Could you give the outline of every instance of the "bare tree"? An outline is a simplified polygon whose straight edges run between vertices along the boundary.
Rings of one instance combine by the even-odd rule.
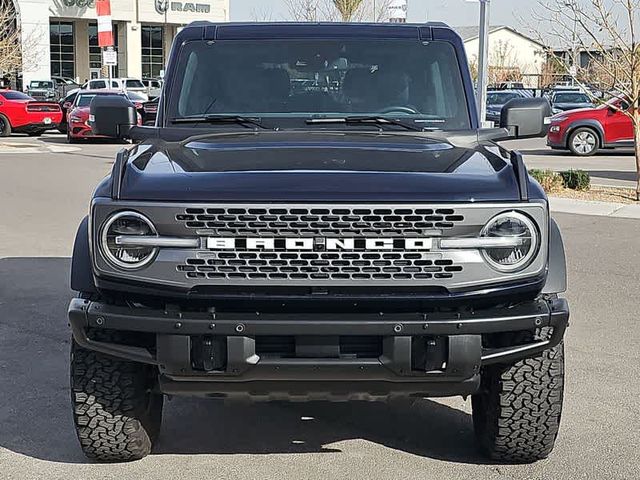
[[[388,20],[388,10],[391,0],[284,0],[289,16],[293,20],[303,22],[336,21],[362,22],[365,21],[382,22]]]
[[[286,5],[291,19],[300,22],[317,22],[326,19],[323,18],[325,9],[325,0],[285,0]]]
[[[26,38],[22,38],[22,33],[16,11],[11,0],[0,0],[0,75],[6,75],[37,66],[39,59],[37,53],[37,39],[35,34]]]
[[[363,0],[332,0],[333,4],[340,14],[342,21],[347,22],[354,20],[360,9],[363,3]]]
[[[541,12],[537,19],[539,26],[536,30],[546,29],[550,34],[565,45],[571,46],[568,55],[570,62],[562,62],[565,71],[597,102],[605,101],[594,94],[582,83],[587,77],[591,81],[593,72],[597,72],[599,81],[606,84],[606,88],[618,97],[619,101],[609,102],[609,108],[628,116],[633,126],[635,146],[636,178],[636,198],[640,202],[640,36],[640,0],[539,0]],[[588,59],[586,67],[581,60],[585,57]]]
[[[275,21],[273,10],[271,8],[264,6],[259,6],[261,7],[256,7],[251,10],[251,17],[252,21],[257,22],[271,22]]]

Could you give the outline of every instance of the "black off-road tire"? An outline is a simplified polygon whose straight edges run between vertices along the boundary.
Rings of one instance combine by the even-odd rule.
[[[522,360],[512,365],[499,365],[487,367],[482,374],[481,391],[472,397],[473,421],[476,438],[480,451],[492,460],[508,463],[531,463],[545,458],[552,452],[559,429],[563,402],[564,376],[564,345],[561,343],[536,357]],[[547,338],[550,331],[546,328],[536,333],[536,337]]]
[[[90,459],[106,462],[121,462],[141,459],[150,453],[160,430],[162,416],[163,396],[153,391],[158,376],[151,366],[121,360],[99,353],[83,349],[72,341],[71,360],[71,393],[76,431],[84,454]]]

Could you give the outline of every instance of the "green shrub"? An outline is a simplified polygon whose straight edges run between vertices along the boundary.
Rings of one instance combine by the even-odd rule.
[[[539,182],[543,189],[548,193],[553,193],[562,190],[564,186],[564,182],[562,176],[552,170],[547,170],[533,169],[529,171],[529,172],[532,177]]]
[[[567,188],[578,190],[589,190],[590,186],[590,177],[589,173],[583,170],[575,170],[571,169],[571,170],[561,172],[560,174],[562,178],[564,186]]]

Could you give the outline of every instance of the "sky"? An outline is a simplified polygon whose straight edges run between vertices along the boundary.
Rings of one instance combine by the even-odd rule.
[[[408,0],[408,22],[441,21],[454,26],[478,25],[479,13],[479,4],[475,2],[469,2],[465,0]],[[290,20],[287,16],[287,11],[283,0],[230,0],[230,16],[232,21],[250,21],[255,19],[252,12],[267,12],[275,20]],[[491,0],[491,25],[505,24],[524,31],[526,27],[522,25],[522,18],[527,18],[532,6],[536,4],[536,0]]]

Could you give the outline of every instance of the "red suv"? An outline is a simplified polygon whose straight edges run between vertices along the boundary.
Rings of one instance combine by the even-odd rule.
[[[596,108],[581,109],[564,112],[552,117],[547,143],[553,149],[569,149],[574,155],[589,156],[594,154],[600,149],[627,147],[632,147],[634,143],[634,133],[631,119],[618,109],[626,110],[630,107],[625,100],[620,98],[615,98]]]

